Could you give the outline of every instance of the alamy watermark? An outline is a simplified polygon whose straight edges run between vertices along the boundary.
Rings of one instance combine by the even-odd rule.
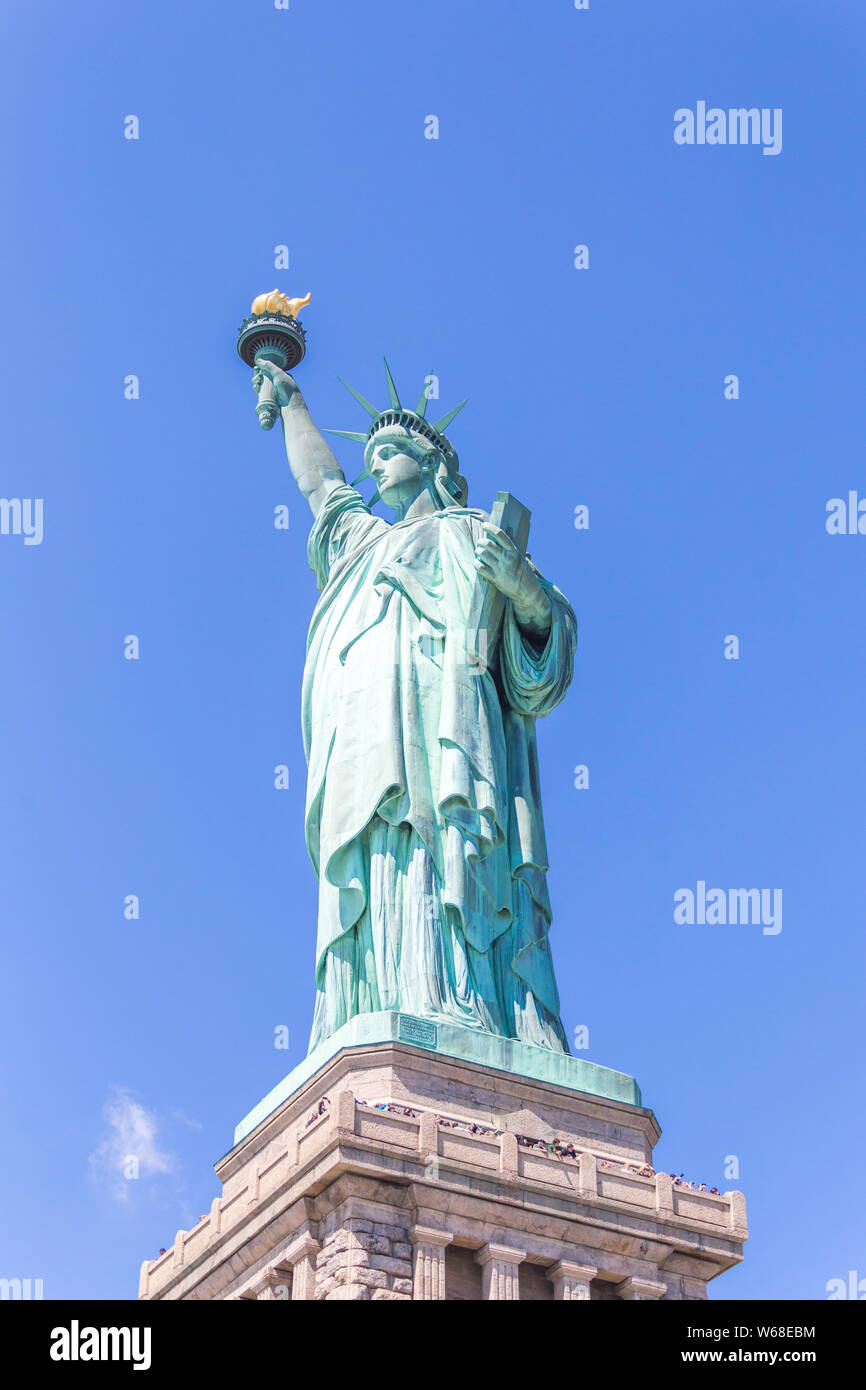
[[[0,1282],[0,1301],[17,1301],[40,1300],[44,1298],[43,1286],[45,1281],[41,1278],[11,1278],[1,1277]]]
[[[866,1278],[860,1278],[858,1270],[852,1269],[848,1271],[847,1280],[840,1278],[830,1279],[824,1287],[830,1301],[837,1300],[863,1301],[866,1297]]]
[[[5,536],[10,535],[23,536],[25,545],[40,545],[43,538],[43,498],[17,498],[0,498],[0,535]]]
[[[827,501],[825,528],[829,535],[866,535],[866,498],[860,498],[856,490],[848,490],[847,498],[832,498]]]
[[[130,1362],[134,1371],[150,1369],[151,1364],[151,1349],[152,1329],[148,1326],[112,1326],[81,1326],[79,1320],[73,1319],[69,1326],[56,1326],[51,1332],[50,1359],[59,1362],[79,1361]]]
[[[782,149],[782,108],[728,108],[708,107],[706,100],[698,100],[694,111],[690,108],[678,108],[674,114],[674,141],[680,145],[761,145],[763,155],[778,155]]]
[[[683,887],[674,892],[674,920],[677,924],[694,925],[762,925],[764,935],[778,935],[782,929],[782,889],[707,888],[706,881],[698,880],[695,890]]]

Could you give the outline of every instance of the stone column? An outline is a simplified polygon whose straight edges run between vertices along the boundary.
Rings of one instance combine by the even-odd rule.
[[[476,1254],[475,1259],[482,1266],[483,1278],[483,1299],[488,1300],[519,1300],[518,1266],[525,1258],[525,1253],[511,1247],[491,1243],[486,1245]]]
[[[425,1177],[436,1181],[438,1177],[438,1157],[439,1135],[438,1123],[435,1114],[431,1112],[423,1112],[420,1119],[418,1138],[418,1150],[425,1169]]]
[[[730,1200],[730,1222],[731,1230],[736,1239],[744,1241],[748,1238],[748,1228],[746,1216],[746,1206],[744,1194],[736,1189],[723,1194]]]
[[[453,1240],[452,1233],[417,1225],[410,1228],[409,1234],[413,1247],[413,1300],[444,1300],[446,1296],[445,1287],[445,1249]]]
[[[516,1181],[519,1175],[519,1148],[516,1135],[505,1130],[502,1135],[500,1141],[500,1171],[505,1178]]]
[[[656,1210],[660,1213],[668,1214],[673,1218],[674,1212],[673,1187],[671,1177],[664,1173],[658,1173],[655,1177],[656,1201]]]
[[[331,1132],[342,1138],[348,1139],[354,1136],[356,1110],[354,1093],[349,1090],[344,1090],[337,1093],[331,1104]]]
[[[280,1266],[269,1269],[265,1276],[264,1282],[256,1287],[256,1298],[260,1301],[289,1301],[292,1297],[293,1274],[290,1268]]]
[[[320,1244],[313,1236],[307,1233],[288,1251],[287,1260],[292,1265],[292,1299],[311,1301],[315,1300],[316,1265]]]
[[[598,1272],[596,1267],[582,1265],[569,1261],[558,1261],[547,1273],[554,1284],[554,1300],[566,1300],[587,1301],[591,1298],[590,1289],[591,1280],[596,1277]]]
[[[629,1277],[618,1286],[618,1294],[621,1299],[628,1301],[646,1301],[659,1299],[667,1292],[666,1284],[652,1280],[638,1277]]]
[[[590,1152],[584,1152],[579,1155],[578,1166],[578,1183],[580,1195],[595,1200],[598,1195],[597,1161],[595,1155]]]

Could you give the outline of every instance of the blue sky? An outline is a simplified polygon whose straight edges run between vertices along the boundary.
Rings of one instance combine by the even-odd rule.
[[[826,502],[866,488],[859,405],[864,311],[862,89],[866,12],[855,0],[666,0],[517,3],[292,0],[287,12],[264,0],[24,5],[18,0],[1,16],[5,287],[3,497],[44,499],[43,543],[0,535],[3,753],[0,858],[3,921],[1,1274],[44,1279],[45,1297],[135,1297],[139,1265],[205,1211],[219,1187],[210,1165],[230,1147],[234,1125],[305,1053],[312,1013],[316,885],[303,843],[304,767],[299,711],[304,642],[316,589],[305,559],[308,516],[289,474],[278,433],[262,434],[234,337],[254,293],[312,291],[302,386],[319,425],[361,429],[365,419],[336,376],[384,402],[383,352],[409,397],[434,370],[445,408],[472,399],[450,432],[477,506],[507,487],[532,508],[532,558],[571,598],[581,627],[578,666],[569,700],[539,727],[554,918],[552,937],[566,1031],[589,1027],[589,1059],[636,1075],[664,1130],[656,1166],[746,1193],[752,1234],[744,1264],[711,1287],[711,1297],[822,1299],[828,1279],[866,1272],[862,1208],[864,841],[864,536],[828,536]],[[783,151],[674,144],[674,111],[697,104],[783,109]],[[698,884],[783,890],[783,930],[675,924],[673,894]],[[118,1178],[116,1158],[133,1142],[144,1157],[138,1183]],[[336,443],[349,476],[360,467],[358,446]],[[288,533],[271,525],[278,503],[292,509]],[[290,790],[273,789],[275,764],[290,766]],[[126,634],[140,637],[140,661],[123,659]],[[590,767],[589,790],[573,789],[575,765]],[[289,246],[290,270],[274,270],[274,247]],[[140,920],[123,918],[129,893],[140,895]],[[589,270],[573,268],[575,245],[589,246]],[[126,375],[140,377],[140,399],[124,399]],[[573,528],[576,505],[589,506],[589,530]],[[290,1028],[289,1052],[273,1048],[278,1025]],[[727,635],[739,636],[740,660],[724,659]],[[139,140],[122,135],[128,114],[140,118]],[[439,140],[423,138],[429,114],[439,116]]]

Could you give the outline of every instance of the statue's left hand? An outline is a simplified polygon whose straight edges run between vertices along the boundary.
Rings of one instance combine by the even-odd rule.
[[[475,568],[508,598],[515,600],[529,596],[529,591],[537,585],[537,581],[525,561],[525,557],[505,531],[497,527],[491,522],[486,522],[482,524],[486,536],[475,547]]]
[[[475,548],[475,568],[513,603],[518,624],[535,639],[544,642],[550,630],[551,620],[551,604],[533,568],[520,550],[506,533],[491,522],[483,524],[485,535]]]

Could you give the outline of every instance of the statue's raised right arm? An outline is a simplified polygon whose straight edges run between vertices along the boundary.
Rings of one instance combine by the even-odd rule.
[[[311,418],[307,405],[293,377],[265,359],[258,359],[252,385],[258,391],[263,373],[272,383],[280,409],[287,455],[291,471],[314,516],[318,515],[328,495],[335,486],[345,483],[345,476],[334,454]]]

